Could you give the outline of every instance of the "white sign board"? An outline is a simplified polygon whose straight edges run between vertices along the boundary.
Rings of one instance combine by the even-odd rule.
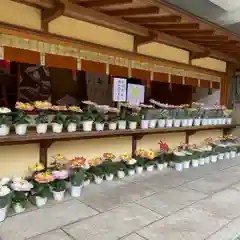
[[[113,101],[118,102],[122,102],[126,101],[127,84],[127,79],[123,78],[113,78]]]
[[[135,105],[139,105],[139,104],[144,102],[145,88],[145,86],[143,85],[132,84],[128,84],[127,96],[127,100],[130,104]]]

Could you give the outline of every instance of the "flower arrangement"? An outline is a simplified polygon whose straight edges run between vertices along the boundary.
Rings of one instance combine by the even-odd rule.
[[[9,134],[11,123],[12,125],[12,118],[10,114],[11,114],[11,110],[8,108],[4,107],[0,107],[0,136],[4,136]]]

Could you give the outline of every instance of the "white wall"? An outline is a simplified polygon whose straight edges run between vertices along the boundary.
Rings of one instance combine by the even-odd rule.
[[[196,88],[196,93],[193,93],[192,98],[194,103],[195,102],[200,102],[205,104],[211,106],[217,103],[219,104],[220,102],[220,90],[218,89],[213,89],[211,95],[208,95],[208,91],[210,90],[203,88]]]

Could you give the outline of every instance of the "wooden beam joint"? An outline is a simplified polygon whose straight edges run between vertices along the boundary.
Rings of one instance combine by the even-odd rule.
[[[190,61],[194,60],[195,59],[199,59],[207,57],[209,57],[211,53],[210,50],[206,50],[203,52],[197,52],[199,53],[195,52],[190,52]]]
[[[134,45],[133,50],[136,54],[137,53],[138,47],[142,45],[143,45],[157,41],[158,37],[158,35],[154,33],[150,33],[149,36],[145,37],[139,36],[134,36]]]

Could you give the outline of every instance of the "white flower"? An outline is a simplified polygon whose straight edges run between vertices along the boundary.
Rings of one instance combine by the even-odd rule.
[[[2,197],[7,195],[12,191],[6,186],[1,186],[0,184],[0,197]]]
[[[6,113],[4,114],[9,113],[12,111],[8,108],[4,107],[0,107],[0,113]]]
[[[176,156],[185,156],[185,153],[183,152],[174,152],[172,153]]]
[[[27,180],[21,179],[15,179],[11,184],[11,188],[15,191],[30,191],[33,187],[33,185],[29,182]]]
[[[6,185],[10,180],[10,178],[4,177],[0,177],[0,186]]]
[[[83,104],[95,106],[97,104],[95,102],[89,101],[82,101]]]
[[[125,162],[129,165],[133,165],[137,162],[136,159],[131,158],[133,159],[127,161]]]

